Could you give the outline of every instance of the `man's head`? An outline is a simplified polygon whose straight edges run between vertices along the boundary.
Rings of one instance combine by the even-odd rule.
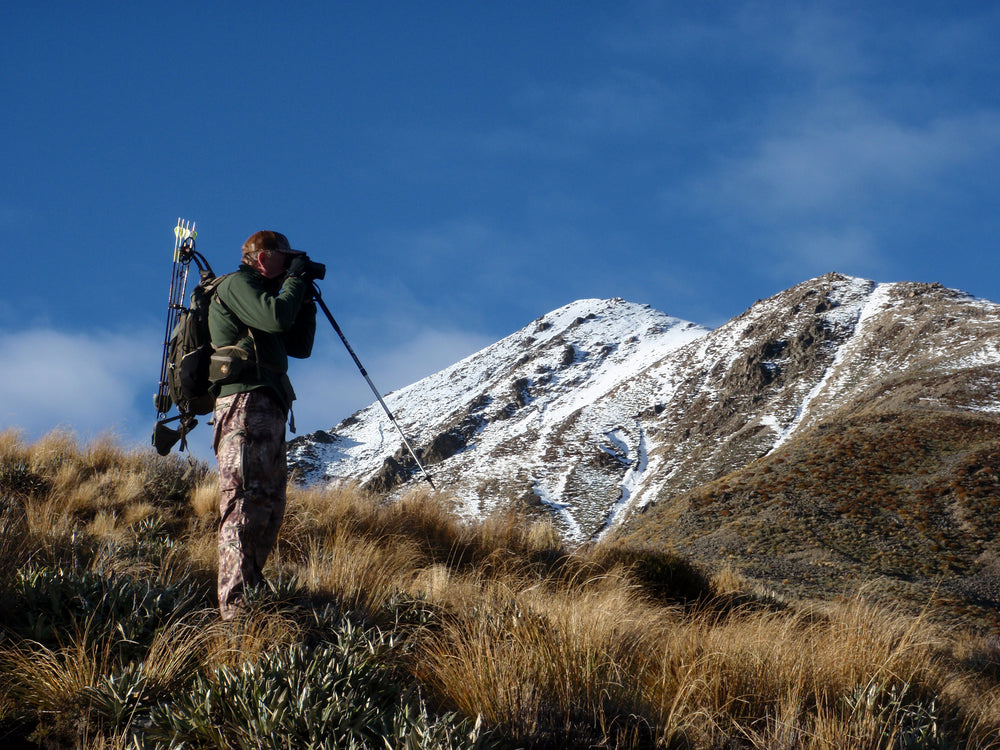
[[[263,230],[255,233],[246,240],[242,248],[242,262],[254,268],[267,278],[275,278],[281,275],[286,270],[289,263],[294,256],[306,254],[302,251],[292,250],[286,236],[280,233],[268,230]]]

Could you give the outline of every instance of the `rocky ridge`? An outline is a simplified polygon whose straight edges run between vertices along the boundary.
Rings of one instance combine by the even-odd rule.
[[[581,542],[610,531],[641,508],[680,495],[767,456],[852,404],[859,408],[872,401],[964,410],[987,416],[1000,412],[1000,395],[991,372],[1000,355],[1000,306],[935,284],[883,283],[828,273],[754,304],[743,314],[712,331],[643,306],[619,300],[581,300],[539,318],[520,331],[434,375],[386,397],[387,403],[443,489],[460,500],[470,517],[513,502],[551,513],[568,539]],[[350,477],[390,493],[418,479],[394,429],[376,403],[325,432],[299,438],[290,446],[289,459],[302,482],[324,483]]]

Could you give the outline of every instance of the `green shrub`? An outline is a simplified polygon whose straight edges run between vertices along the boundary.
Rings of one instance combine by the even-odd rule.
[[[85,688],[84,693],[89,702],[91,709],[111,726],[125,726],[141,709],[149,707],[156,696],[154,686],[150,683],[142,662],[132,662],[110,674],[105,675],[96,686]]]
[[[489,740],[474,727],[452,715],[434,717],[417,694],[404,688],[392,668],[392,642],[378,630],[364,630],[343,620],[336,640],[311,648],[298,643],[266,655],[257,662],[215,669],[208,675],[198,675],[188,690],[150,709],[145,738],[176,746],[180,742],[200,747],[259,749],[264,748],[487,748]],[[106,700],[103,704],[119,712],[114,700]]]
[[[157,630],[175,614],[191,607],[195,597],[190,587],[178,586],[157,587],[154,583],[123,576],[104,577],[93,573],[70,568],[29,566],[16,572],[10,597],[13,605],[4,615],[3,623],[8,630],[23,638],[49,645],[57,645],[64,634],[87,631],[94,639],[112,630],[119,635],[123,658],[142,652],[151,642]]]

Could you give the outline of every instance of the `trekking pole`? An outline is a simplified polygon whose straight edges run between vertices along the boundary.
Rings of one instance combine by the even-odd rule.
[[[374,384],[323,300],[319,289],[315,282],[311,282],[315,300],[344,344],[347,350],[390,420],[399,433],[405,446],[423,474],[424,478],[432,488],[436,489],[431,476],[424,467],[400,426],[386,404],[383,398]]]

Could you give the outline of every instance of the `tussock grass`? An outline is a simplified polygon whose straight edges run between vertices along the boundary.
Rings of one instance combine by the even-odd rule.
[[[311,595],[329,599],[338,599],[348,608],[371,612],[379,610],[401,589],[399,572],[414,569],[419,554],[413,545],[402,539],[377,542],[334,531],[329,535],[311,542],[302,563],[293,567],[296,578]]]
[[[111,660],[109,643],[95,645],[89,633],[85,630],[71,635],[67,644],[53,648],[41,643],[26,643],[4,650],[0,664],[6,678],[7,698],[34,706],[40,717],[52,723],[63,713],[74,713],[73,709],[80,703],[85,689],[96,684],[100,677],[109,670]]]
[[[106,438],[81,448],[63,432],[27,446],[16,432],[4,432],[0,445],[0,736],[56,748],[229,747],[283,747],[516,748],[1000,748],[1000,640],[916,617],[867,592],[820,604],[778,602],[751,590],[739,571],[729,567],[708,580],[687,562],[655,548],[610,543],[565,550],[552,526],[503,513],[473,525],[459,520],[446,497],[421,488],[392,504],[349,483],[325,491],[291,486],[285,525],[265,574],[271,583],[251,596],[245,617],[223,623],[214,610],[217,490],[207,467],[118,449]]]

